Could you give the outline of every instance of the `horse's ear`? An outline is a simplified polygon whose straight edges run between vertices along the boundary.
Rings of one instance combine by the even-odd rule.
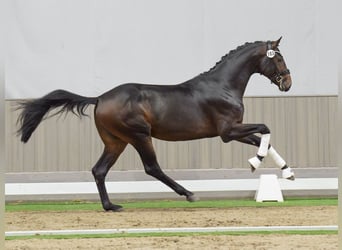
[[[274,48],[278,47],[282,38],[282,36],[276,41],[274,41],[272,45],[273,45],[273,49]]]

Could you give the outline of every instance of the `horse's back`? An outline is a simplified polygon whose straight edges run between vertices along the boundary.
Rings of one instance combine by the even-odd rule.
[[[99,99],[95,114],[97,122],[105,120],[109,124],[128,133],[143,132],[160,139],[175,141],[180,140],[187,140],[199,138],[216,136],[216,127],[212,123],[208,114],[204,113],[200,102],[191,88],[183,84],[175,85],[157,85],[135,84],[131,83],[118,86],[99,97]]]

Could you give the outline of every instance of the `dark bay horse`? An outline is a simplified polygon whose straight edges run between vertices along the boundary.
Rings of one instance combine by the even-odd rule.
[[[121,85],[97,97],[84,97],[62,90],[56,90],[38,99],[30,100],[19,103],[20,114],[18,120],[20,127],[18,131],[24,143],[28,141],[32,133],[50,110],[60,107],[56,114],[71,111],[77,115],[85,115],[84,111],[88,105],[95,105],[95,123],[99,134],[104,144],[103,154],[92,169],[104,210],[120,211],[123,207],[111,203],[108,196],[105,185],[105,178],[108,172],[128,143],[134,147],[140,156],[146,173],[161,181],[180,195],[184,195],[188,201],[196,201],[193,193],[187,190],[165,174],[159,166],[152,143],[152,137],[164,140],[175,141],[190,140],[220,136],[224,143],[235,140],[258,147],[258,153],[249,162],[253,170],[259,167],[263,158],[268,154],[282,170],[283,178],[294,179],[294,174],[285,162],[269,143],[270,137],[270,130],[265,124],[242,124],[244,111],[243,97],[247,84],[252,74],[259,73],[265,76],[282,91],[288,91],[292,84],[290,73],[278,48],[281,38],[275,41],[247,43],[231,51],[226,55],[211,69],[183,83],[175,85],[158,85],[136,84],[132,83]]]

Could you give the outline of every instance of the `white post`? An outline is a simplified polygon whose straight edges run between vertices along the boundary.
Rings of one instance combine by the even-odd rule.
[[[263,175],[260,175],[259,186],[257,192],[256,190],[255,199],[258,202],[268,201],[272,201],[283,202],[283,198],[282,191],[281,191],[277,176],[273,174],[267,174]]]

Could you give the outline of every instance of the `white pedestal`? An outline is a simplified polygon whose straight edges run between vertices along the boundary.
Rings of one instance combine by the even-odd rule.
[[[258,202],[269,201],[273,201],[284,202],[283,198],[282,191],[281,191],[277,176],[272,174],[267,174],[263,175],[260,175],[260,178],[258,190],[257,189],[255,196],[255,200]]]

